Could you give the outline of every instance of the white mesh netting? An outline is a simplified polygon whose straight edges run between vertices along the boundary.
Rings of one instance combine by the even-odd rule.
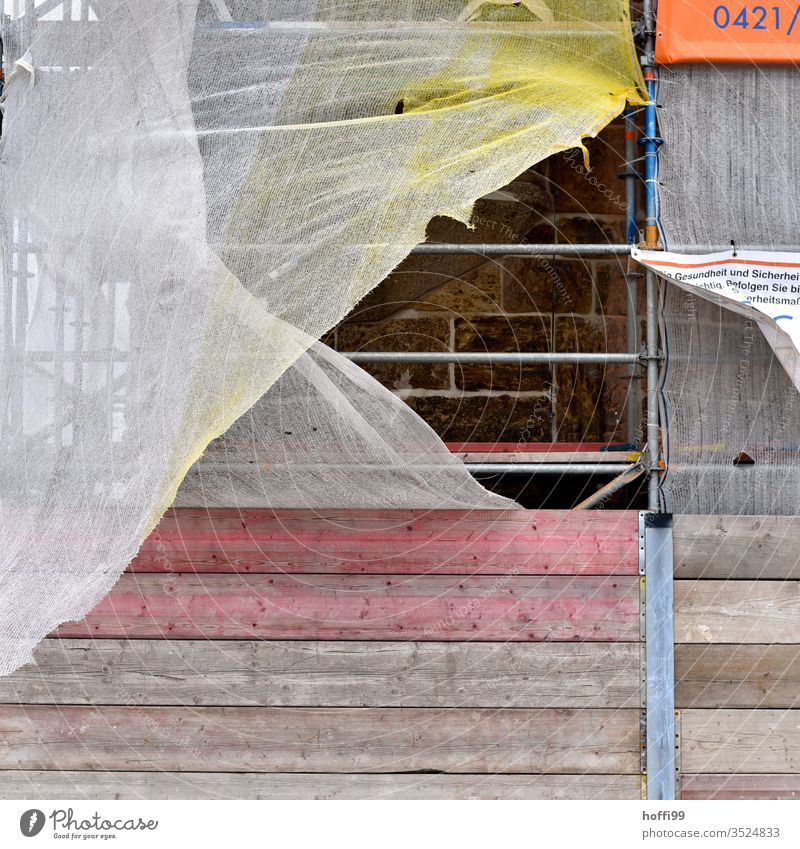
[[[428,220],[443,213],[467,221],[473,202],[556,150],[573,148],[620,112],[628,98],[640,103],[641,84],[623,0],[568,0],[468,3],[457,0],[101,0],[37,3],[6,0],[3,33],[7,69],[0,178],[2,194],[2,459],[0,469],[0,674],[29,661],[33,645],[60,622],[83,616],[111,587],[176,494],[180,482],[211,440],[223,433],[271,387],[255,414],[241,421],[192,471],[178,503],[265,504],[275,506],[504,506],[508,502],[481,489],[424,423],[367,375],[315,342],[423,240]]]

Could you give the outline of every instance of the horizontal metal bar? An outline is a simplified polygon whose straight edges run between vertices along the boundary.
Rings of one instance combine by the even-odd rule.
[[[497,364],[526,365],[562,363],[613,364],[635,364],[643,362],[643,355],[624,353],[550,353],[546,352],[502,353],[480,352],[347,352],[342,355],[356,363],[397,363],[420,364],[454,363],[459,364]]]
[[[622,474],[631,469],[632,464],[604,464],[596,463],[554,464],[518,464],[488,463],[472,464],[466,463],[466,468],[473,474],[498,474],[551,475],[591,475],[595,474],[612,475]]]
[[[695,254],[730,253],[743,251],[766,252],[781,252],[800,253],[800,245],[765,245],[753,246],[736,244],[735,246],[729,243],[724,245],[705,245],[701,244],[685,245],[669,245],[667,249],[672,253]]]
[[[626,244],[484,244],[446,244],[424,243],[413,248],[412,255],[438,255],[475,254],[487,256],[532,256],[536,257],[569,256],[626,256],[631,254],[631,245]]]
[[[487,462],[471,463],[467,462],[462,465],[473,474],[567,475],[572,474],[591,475],[596,474],[615,476],[636,468],[639,463],[603,463],[597,462],[525,463]],[[299,463],[291,463],[291,470],[296,473],[305,473],[328,469],[340,469],[346,471],[353,468],[352,464],[332,463]],[[430,464],[412,467],[414,471],[435,474],[454,470],[458,464]],[[368,470],[372,472],[395,471],[399,467],[377,463],[358,466],[360,470]],[[203,464],[211,472],[225,472],[229,467],[229,461],[224,462],[213,461]],[[284,468],[288,468],[289,464],[281,462],[270,465],[270,471],[277,472]]]
[[[359,21],[268,21],[256,20],[203,22],[198,24],[198,28],[213,30],[285,30],[362,31],[366,25],[376,29],[389,29],[412,28],[417,31],[434,30],[440,31],[445,24],[451,29],[465,29],[477,26],[471,22],[463,21],[382,20],[377,19],[366,24]],[[571,21],[560,24],[550,23],[544,25],[525,22],[524,27],[527,34],[543,37],[589,37],[608,38],[610,34],[615,35],[618,24],[614,22],[593,24],[589,22],[575,23]],[[516,27],[522,29],[523,23],[517,23]],[[511,27],[516,26],[509,22],[504,26]],[[487,23],[487,27],[500,26]]]

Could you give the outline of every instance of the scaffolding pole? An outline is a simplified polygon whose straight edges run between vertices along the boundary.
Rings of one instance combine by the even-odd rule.
[[[540,352],[502,353],[478,352],[366,352],[344,352],[343,355],[355,363],[456,364],[533,365],[537,364],[570,363],[595,364],[627,364],[642,365],[647,359],[646,355],[635,353],[592,353],[564,352],[556,353]]]
[[[522,243],[500,244],[477,244],[425,243],[417,246],[411,251],[412,255],[454,255],[475,254],[485,256],[519,256],[552,258],[557,257],[577,257],[626,256],[631,254],[631,244],[526,244]]]
[[[636,110],[629,107],[624,111],[625,145],[625,170],[622,176],[626,186],[626,208],[627,236],[629,244],[634,245],[639,242],[639,233],[637,217],[637,195],[639,175],[636,165],[637,153],[637,137]],[[627,348],[632,351],[639,347],[640,341],[638,322],[638,297],[637,286],[641,275],[633,270],[629,260],[626,275],[627,295],[626,322]],[[633,366],[628,374],[630,378],[627,409],[627,438],[629,443],[634,443],[637,437],[641,417],[639,389],[636,370]]]
[[[524,474],[529,475],[538,474],[561,475],[606,475],[615,476],[624,474],[636,468],[638,464],[602,463],[571,463],[549,464],[545,463],[537,464],[483,463],[477,464],[465,463],[466,468],[473,474]]]
[[[653,512],[659,512],[659,476],[660,436],[658,395],[659,389],[659,367],[660,357],[658,345],[657,297],[658,285],[655,273],[648,270],[646,277],[647,323],[647,449],[653,463],[648,480],[648,509]]]
[[[641,141],[644,147],[646,216],[645,227],[645,248],[652,250],[661,248],[658,233],[658,150],[662,140],[658,137],[657,114],[657,84],[654,53],[655,47],[655,12],[652,0],[646,0],[643,4],[644,30],[646,39],[642,63],[648,98],[644,113],[644,136]],[[646,274],[647,366],[647,447],[652,463],[648,484],[648,510],[658,512],[660,505],[659,493],[660,437],[658,396],[659,386],[659,360],[657,308],[658,296],[658,283],[655,273],[649,270]]]

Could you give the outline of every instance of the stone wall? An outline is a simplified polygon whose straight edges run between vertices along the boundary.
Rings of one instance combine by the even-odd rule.
[[[469,255],[448,257],[414,256],[409,258],[338,327],[327,341],[339,350],[500,351],[626,351],[626,259],[560,260],[528,258],[483,258]],[[629,383],[629,366],[529,367],[366,365],[371,373],[406,400],[446,441],[559,442],[590,441],[626,442],[626,407]],[[619,175],[623,169],[624,130],[619,120],[589,144],[591,171],[586,171],[580,149],[552,157],[505,187],[476,203],[472,230],[450,219],[437,219],[429,226],[428,239],[435,242],[570,243],[625,242],[625,186]],[[644,292],[639,281],[639,316],[643,314]]]

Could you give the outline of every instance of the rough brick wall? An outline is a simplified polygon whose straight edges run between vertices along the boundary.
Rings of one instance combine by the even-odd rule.
[[[554,261],[550,259],[412,256],[338,327],[328,340],[340,351],[374,350],[465,351],[626,351],[626,259]],[[558,366],[554,373],[549,367],[431,366],[379,365],[365,368],[400,395],[448,441],[560,442],[603,441],[625,442],[629,366]],[[472,230],[449,219],[436,219],[428,229],[430,242],[572,243],[625,242],[625,186],[619,175],[624,168],[622,124],[617,121],[589,145],[591,170],[586,172],[580,150],[553,157],[476,204]],[[640,317],[644,297],[640,282]]]

